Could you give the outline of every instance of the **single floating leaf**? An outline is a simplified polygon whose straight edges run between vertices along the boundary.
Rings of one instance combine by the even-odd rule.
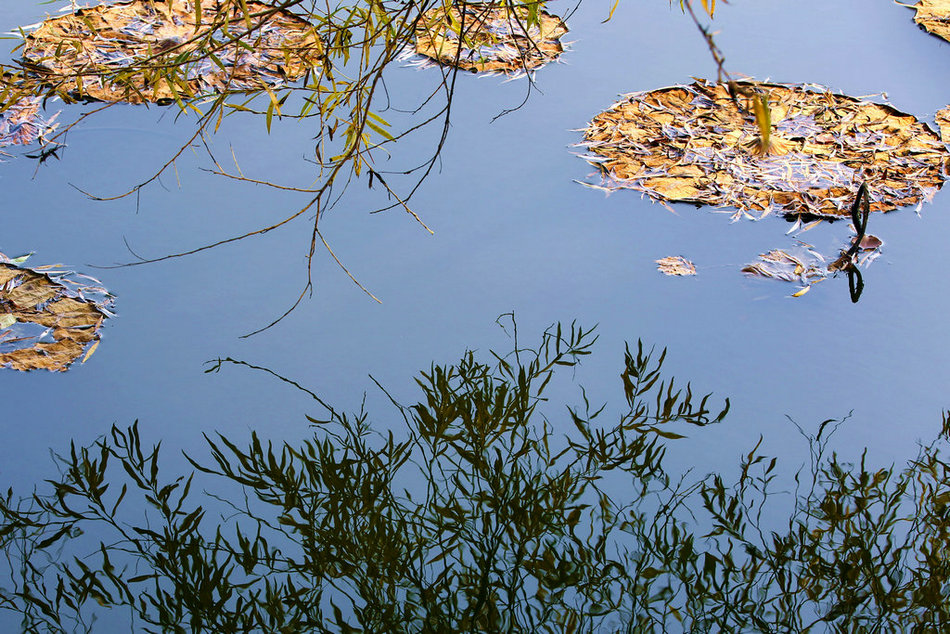
[[[101,340],[96,340],[88,349],[83,357],[81,363],[85,363],[92,355],[97,349]]]
[[[861,240],[859,247],[861,250],[868,251],[873,251],[878,249],[884,245],[883,241],[876,236],[867,233]]]

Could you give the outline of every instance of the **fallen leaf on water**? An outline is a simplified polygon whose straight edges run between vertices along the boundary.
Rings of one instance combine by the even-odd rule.
[[[113,297],[92,278],[64,270],[41,272],[14,264],[0,253],[0,325],[4,330],[0,334],[0,366],[18,370],[46,369],[52,371],[65,371],[70,364],[85,353],[85,359],[91,355],[100,340],[100,330],[106,318],[110,316]]]
[[[693,263],[681,256],[671,256],[656,260],[658,270],[668,276],[692,276],[697,274]]]
[[[86,352],[82,359],[81,363],[85,363],[92,355],[97,349],[101,340],[96,340],[89,348]]]
[[[884,245],[884,241],[880,238],[874,235],[866,234],[861,240],[856,251],[851,259],[853,265],[866,267],[881,255],[881,250]],[[857,237],[856,234],[850,241],[849,247],[852,248]],[[848,250],[843,250],[842,255],[846,254]],[[831,264],[828,270],[832,270]]]
[[[561,19],[544,11],[537,11],[537,24],[529,24],[531,10],[526,6],[495,6],[477,3],[455,3],[447,12],[445,7],[439,6],[427,11],[422,17],[416,30],[415,48],[410,52],[441,64],[475,72],[518,74],[536,69],[558,58],[564,49],[559,39],[569,31]]]
[[[49,18],[28,32],[22,53],[33,71],[49,83],[80,96],[104,101],[153,102],[233,90],[256,90],[299,79],[322,59],[322,47],[311,25],[293,13],[251,0],[234,3],[219,15],[218,2],[187,0],[163,3],[150,0],[126,0],[112,4],[81,8],[62,16]],[[159,72],[165,65],[177,68],[174,81],[170,81]]]
[[[734,95],[727,86],[698,80],[692,84],[632,94],[592,119],[584,131],[585,159],[600,170],[605,188],[638,190],[658,201],[689,202],[739,210],[732,217],[760,218],[772,211],[793,216],[843,217],[849,215],[855,192],[863,181],[867,184],[871,211],[887,211],[928,201],[950,173],[950,151],[930,128],[912,116],[885,105],[833,93],[819,86],[801,86],[755,82],[734,82]],[[768,145],[782,148],[770,153],[759,147],[763,123],[755,118],[751,101],[768,95],[770,133]]]
[[[876,236],[868,234],[863,237],[859,245],[861,250],[869,251],[874,250],[880,248],[884,244],[882,240]]]

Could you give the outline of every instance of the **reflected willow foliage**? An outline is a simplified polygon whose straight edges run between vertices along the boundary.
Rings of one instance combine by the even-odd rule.
[[[269,442],[254,434],[244,441],[219,435],[207,438],[209,458],[190,457],[191,473],[167,476],[160,465],[159,447],[143,444],[138,426],[117,428],[88,448],[74,445],[57,459],[61,472],[24,499],[8,490],[1,502],[0,544],[6,556],[0,591],[0,607],[20,618],[24,632],[95,631],[96,618],[118,614],[136,631],[199,632],[529,632],[942,631],[950,621],[950,467],[944,458],[950,422],[945,415],[942,436],[901,469],[846,463],[827,450],[829,436],[841,421],[826,420],[809,440],[811,462],[780,486],[778,460],[760,453],[761,440],[742,459],[736,476],[670,473],[664,465],[667,449],[691,429],[697,437],[711,432],[699,428],[722,421],[728,410],[710,411],[707,400],[662,374],[664,356],[638,346],[626,349],[619,385],[623,405],[611,416],[606,407],[592,408],[582,390],[579,407],[562,405],[553,392],[594,345],[592,332],[574,326],[549,328],[536,348],[491,355],[489,363],[470,352],[452,365],[433,365],[416,378],[421,397],[409,407],[392,402],[396,421],[385,433],[374,430],[365,411],[341,414],[313,395],[326,414],[312,417],[313,436],[302,442]]]

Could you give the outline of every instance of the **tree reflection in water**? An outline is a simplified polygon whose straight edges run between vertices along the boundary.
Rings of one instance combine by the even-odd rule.
[[[130,615],[133,630],[210,632],[387,631],[569,632],[574,631],[935,631],[948,622],[949,465],[942,456],[950,427],[946,414],[940,438],[901,469],[844,463],[827,450],[829,435],[841,421],[826,420],[809,440],[811,463],[797,472],[792,497],[779,479],[778,461],[754,448],[741,461],[738,479],[670,473],[664,465],[666,450],[686,429],[722,422],[729,404],[720,411],[661,372],[666,353],[628,347],[620,378],[624,401],[616,421],[582,397],[580,407],[559,408],[551,381],[592,352],[594,333],[574,325],[547,329],[536,348],[522,348],[515,333],[512,351],[483,360],[470,351],[453,365],[434,365],[415,377],[422,397],[410,407],[392,403],[403,424],[384,434],[372,429],[366,411],[342,414],[312,394],[325,411],[307,441],[273,444],[262,439],[208,438],[210,459],[189,458],[193,472],[167,477],[159,467],[159,446],[144,446],[136,424],[59,456],[60,474],[23,499],[8,491],[1,504],[0,538],[6,556],[0,606],[21,618],[24,631],[91,630],[96,616],[115,611]],[[240,361],[218,360],[210,371]],[[195,494],[199,482],[212,497]]]

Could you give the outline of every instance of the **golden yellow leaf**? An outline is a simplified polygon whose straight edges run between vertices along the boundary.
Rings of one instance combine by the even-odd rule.
[[[100,342],[100,340],[96,340],[89,348],[86,352],[82,359],[81,363],[85,363],[92,355],[97,349]]]

